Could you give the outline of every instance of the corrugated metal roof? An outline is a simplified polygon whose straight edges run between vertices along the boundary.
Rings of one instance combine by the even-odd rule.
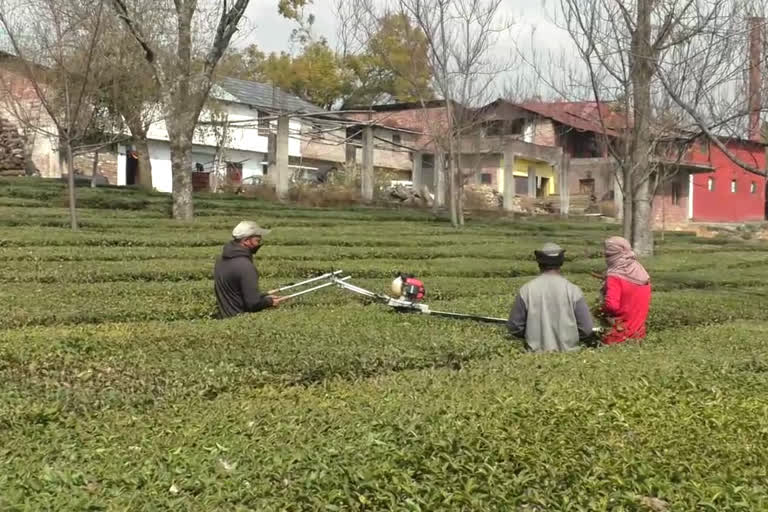
[[[218,99],[246,104],[255,107],[260,107],[266,110],[280,110],[288,112],[309,113],[325,112],[325,110],[298,97],[287,93],[278,88],[268,84],[231,78],[224,78],[217,80],[216,85],[224,91],[226,95],[216,94]]]
[[[613,136],[619,136],[625,131],[631,128],[631,124],[625,115],[612,109],[606,104],[599,105],[595,102],[529,102],[518,104],[519,107],[552,119],[560,123],[578,130],[602,133]]]

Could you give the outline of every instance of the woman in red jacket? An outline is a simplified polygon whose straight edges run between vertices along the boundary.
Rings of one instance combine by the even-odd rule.
[[[646,270],[637,260],[628,241],[621,237],[611,237],[606,240],[604,246],[604,254],[607,266],[605,282],[603,292],[603,305],[602,310],[612,321],[612,326],[603,337],[603,343],[608,345],[621,343],[629,339],[643,339],[646,334],[646,322],[649,310],[651,298],[650,278]]]

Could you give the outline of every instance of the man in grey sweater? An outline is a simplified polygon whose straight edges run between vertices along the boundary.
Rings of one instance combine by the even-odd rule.
[[[512,335],[525,339],[526,347],[533,352],[572,351],[580,349],[580,341],[585,340],[593,335],[593,321],[585,298],[580,288],[567,280],[561,273],[565,252],[561,247],[553,243],[547,243],[540,250],[536,250],[535,254],[541,273],[538,277],[527,283],[519,290],[509,317],[508,326]]]
[[[259,274],[253,263],[253,256],[261,246],[262,238],[270,231],[260,228],[255,222],[243,221],[236,226],[232,232],[233,240],[224,246],[221,256],[217,259],[214,270],[214,285],[218,306],[220,318],[225,318],[248,312],[255,312],[278,305],[282,299],[276,296],[262,294],[259,290]]]

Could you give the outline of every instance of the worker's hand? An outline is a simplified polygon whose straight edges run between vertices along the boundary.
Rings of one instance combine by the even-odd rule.
[[[272,307],[276,307],[281,303],[286,300],[285,298],[274,295],[269,295],[272,301]]]

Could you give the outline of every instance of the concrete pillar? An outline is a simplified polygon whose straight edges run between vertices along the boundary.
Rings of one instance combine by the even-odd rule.
[[[502,192],[503,198],[503,206],[504,210],[511,211],[513,207],[514,198],[516,194],[515,185],[514,169],[515,163],[515,155],[510,151],[504,151],[504,187]]]
[[[434,182],[434,188],[433,192],[434,196],[434,203],[436,207],[443,207],[445,204],[446,193],[445,166],[444,155],[442,151],[437,151],[434,156],[434,174],[433,178]]]
[[[362,171],[361,178],[361,189],[362,199],[369,202],[373,200],[374,192],[374,161],[373,157],[374,151],[373,130],[373,126],[366,126],[363,130]]]
[[[420,187],[424,184],[423,177],[423,152],[417,151],[412,153],[412,181],[414,188]]]
[[[536,197],[537,186],[536,173],[534,167],[528,167],[528,196],[532,198]]]
[[[558,180],[558,189],[560,201],[560,214],[566,217],[569,213],[570,203],[569,178],[569,170],[570,162],[567,155],[563,155],[559,164],[555,166],[555,174]]]
[[[347,142],[345,146],[345,164],[347,169],[351,171],[355,169],[356,165],[357,157],[356,155],[357,151],[357,145],[352,142]]]
[[[265,182],[277,186],[277,162],[276,158],[277,150],[277,135],[274,133],[269,133],[268,136],[267,165],[267,174]]]
[[[614,174],[613,180],[614,198],[614,204],[616,215],[615,219],[619,220],[623,219],[624,196],[622,186],[622,179],[620,171],[617,168]]]
[[[278,119],[278,124],[276,140],[276,174],[275,179],[276,187],[276,191],[279,198],[283,199],[287,197],[290,186],[289,151],[289,122],[290,118],[286,115],[281,115]]]

